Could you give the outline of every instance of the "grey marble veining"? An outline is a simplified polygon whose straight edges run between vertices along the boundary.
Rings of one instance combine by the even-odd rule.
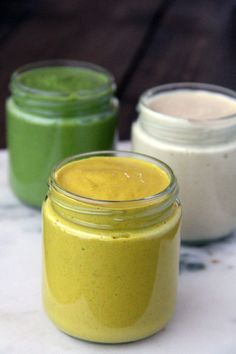
[[[171,354],[236,354],[236,236],[231,237],[225,240],[202,247],[181,247],[180,273],[177,308],[175,316],[166,329],[154,336],[145,340],[125,345],[103,345],[88,343],[74,339],[62,333],[54,327],[44,314],[41,303],[41,218],[40,211],[23,205],[15,198],[10,189],[7,180],[7,152],[2,150],[0,154],[0,354],[53,354],[76,353],[91,354],[108,352],[114,354],[122,353]],[[122,144],[120,149],[126,149],[130,145]]]

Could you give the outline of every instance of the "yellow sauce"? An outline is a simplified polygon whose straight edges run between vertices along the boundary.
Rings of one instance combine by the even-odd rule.
[[[120,205],[118,217],[109,207],[94,206],[86,211],[93,220],[93,226],[84,224],[90,220],[84,212],[76,216],[74,209],[62,208],[53,202],[53,191],[44,204],[43,212],[44,216],[44,302],[47,313],[59,328],[70,335],[91,341],[112,343],[133,341],[150,335],[163,328],[172,316],[175,305],[178,268],[178,257],[180,206],[176,202],[172,205],[170,213],[162,220],[158,222],[161,214],[156,216],[156,223],[147,224],[147,214],[151,205],[142,206],[136,203],[134,209],[127,210],[127,201],[147,197],[163,191],[170,183],[169,175],[160,167],[141,160],[125,157],[94,157],[69,163],[60,168],[55,174],[56,183],[67,192],[94,199],[124,201],[124,206]],[[74,201],[71,205],[75,206],[84,210],[84,203]],[[68,198],[61,196],[61,202],[68,202]],[[101,225],[101,211],[106,214]],[[126,220],[120,222],[119,218]],[[107,215],[107,211],[112,213]]]
[[[118,201],[131,200],[143,198],[156,194],[162,191],[169,185],[170,181],[169,177],[165,171],[156,165],[143,161],[127,157],[92,157],[85,159],[70,163],[60,169],[56,174],[56,182],[67,191],[85,197],[100,200]]]

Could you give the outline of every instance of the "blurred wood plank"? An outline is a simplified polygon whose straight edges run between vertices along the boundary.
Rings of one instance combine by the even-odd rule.
[[[0,147],[5,146],[4,119],[4,102],[7,95],[7,87],[10,75],[17,67],[33,61],[59,58],[85,60],[102,65],[115,74],[118,85],[118,92],[121,99],[120,132],[120,137],[126,140],[129,136],[131,123],[136,117],[135,107],[141,93],[146,89],[163,83],[181,81],[199,81],[213,83],[236,89],[236,0],[200,0],[196,2],[185,0],[151,0],[147,1],[137,0],[98,2],[90,0],[69,0],[65,1],[49,0],[26,0],[32,5],[30,9],[31,15],[18,22],[15,30],[7,28],[10,23],[4,24],[7,35],[0,28],[0,121],[1,125],[0,134]]]
[[[126,125],[122,125],[121,136],[127,137],[129,133],[131,123],[137,116],[133,102],[137,102],[140,95],[143,91],[154,86],[166,83],[175,82],[194,81],[211,83],[221,85],[236,90],[236,0],[201,0],[195,1],[183,0],[179,0],[174,2],[166,13],[161,26],[158,26],[154,32],[153,38],[144,58],[139,64],[137,70],[124,93],[123,99],[126,103],[125,109],[126,121]],[[121,112],[122,117],[125,112]]]
[[[30,62],[41,60],[61,58],[68,59],[74,59],[93,62],[105,67],[115,75],[118,85],[133,63],[133,59],[140,46],[154,14],[165,1],[161,0],[137,0],[121,1],[111,0],[107,2],[102,1],[76,0],[59,1],[53,0],[36,1],[36,6],[32,9],[33,15],[28,19],[24,20],[10,36],[0,42],[0,78],[0,112],[1,132],[4,132],[4,102],[7,96],[7,87],[11,73],[20,66]],[[5,146],[5,135],[0,132],[0,147]]]

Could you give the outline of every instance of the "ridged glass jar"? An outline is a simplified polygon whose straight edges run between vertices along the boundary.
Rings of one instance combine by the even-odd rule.
[[[114,97],[115,84],[113,76],[103,68],[89,63],[58,60],[29,64],[13,73],[10,84],[11,96],[7,101],[6,109],[7,113],[9,160],[10,167],[9,171],[11,187],[17,196],[24,202],[33,206],[40,207],[47,190],[47,181],[52,167],[61,160],[72,155],[85,152],[104,149],[109,149],[113,148],[118,110],[118,101]]]
[[[83,154],[66,160],[56,167],[50,176],[48,196],[43,206],[44,264],[43,299],[47,314],[61,330],[75,337],[91,341],[109,343],[131,342],[149,336],[163,328],[171,318],[174,312],[179,264],[179,227],[181,208],[177,198],[178,188],[176,180],[170,168],[162,162],[144,155],[122,152],[101,152],[99,153]],[[55,175],[58,170],[69,163],[95,156],[126,156],[145,161],[158,166],[166,172],[170,180],[166,189],[155,195],[137,200],[119,201],[104,201],[82,197],[66,191],[57,182]]]

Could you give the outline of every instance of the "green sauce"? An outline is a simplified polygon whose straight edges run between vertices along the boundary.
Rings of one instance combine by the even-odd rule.
[[[81,94],[86,91],[93,91],[101,88],[101,86],[109,84],[109,77],[103,73],[95,73],[92,70],[83,68],[72,67],[57,66],[47,67],[38,68],[27,71],[24,72],[17,77],[17,81],[22,85],[30,89],[44,91],[44,93],[50,93],[55,92],[55,93],[71,95],[78,93]]]
[[[117,119],[118,103],[113,97],[113,79],[108,73],[93,66],[52,66],[49,62],[48,66],[42,67],[30,66],[12,75],[11,86],[12,95],[7,102],[8,145],[10,160],[10,183],[15,194],[24,202],[39,208],[47,192],[47,181],[53,166],[66,157],[80,153],[98,150],[107,150],[113,147],[114,137]]]

